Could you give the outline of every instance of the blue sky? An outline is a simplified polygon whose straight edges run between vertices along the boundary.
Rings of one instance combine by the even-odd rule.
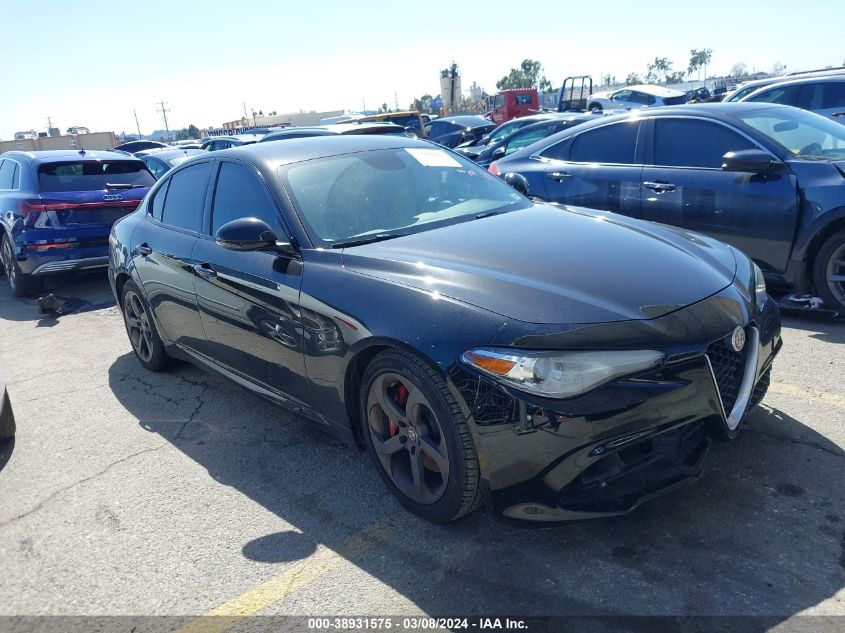
[[[671,58],[676,69],[686,69],[690,48],[713,48],[712,73],[725,73],[739,61],[750,69],[769,70],[778,61],[795,70],[843,64],[845,56],[841,3],[830,0],[795,1],[710,0],[700,3],[654,0],[539,3],[455,1],[399,2],[276,2],[261,0],[230,2],[183,0],[126,2],[38,0],[4,0],[0,52],[0,139],[9,139],[16,130],[45,130],[48,115],[59,128],[82,124],[94,130],[134,131],[136,109],[143,133],[164,127],[155,102],[168,101],[171,127],[216,125],[242,116],[244,108],[282,112],[372,107],[385,103],[406,107],[413,97],[439,91],[439,70],[454,60],[460,65],[465,90],[473,81],[493,92],[496,80],[525,58],[538,59],[556,87],[565,75],[611,73],[622,79],[630,72],[644,73],[646,64],[656,56]]]

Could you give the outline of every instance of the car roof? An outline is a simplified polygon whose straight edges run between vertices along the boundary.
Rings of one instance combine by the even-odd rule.
[[[188,155],[204,154],[208,153],[204,150],[196,148],[183,148],[163,149],[139,152],[136,156],[143,157],[152,156],[166,161],[176,157]]]
[[[772,84],[763,87],[767,89],[781,86],[792,85],[801,85],[809,83],[830,82],[841,82],[845,81],[845,75],[839,74],[832,74],[830,75],[821,75],[809,77],[805,77],[781,78]]]
[[[727,102],[713,102],[715,103],[687,104],[641,109],[616,115],[598,116],[577,126],[572,126],[537,142],[544,144],[543,149],[548,146],[592,128],[620,121],[633,120],[656,117],[679,116],[700,116],[711,119],[725,121],[737,125],[737,115],[757,110],[782,109],[795,110],[790,106],[769,103]],[[502,159],[502,161],[517,160],[524,157],[526,148],[524,148]]]
[[[283,143],[257,143],[214,152],[214,157],[222,159],[227,157],[243,160],[247,160],[266,169],[271,170],[284,165],[326,157],[373,150],[399,148],[417,148],[446,150],[430,142],[397,135],[346,135],[335,134],[328,136],[320,136],[290,139]],[[183,164],[189,164],[193,159]]]
[[[624,90],[632,90],[645,93],[657,97],[664,97],[683,96],[685,93],[681,91],[655,85],[647,84],[641,84],[637,85],[632,85],[621,88],[613,92],[618,92]]]
[[[2,154],[2,156],[20,156],[28,158],[39,163],[76,161],[81,162],[87,161],[92,162],[107,160],[139,160],[132,155],[120,151],[102,150],[41,150],[37,151],[13,151]]]
[[[314,126],[292,127],[268,134],[261,139],[262,142],[267,142],[288,137],[304,133],[313,133],[313,136],[320,136],[349,134],[353,134],[362,130],[373,129],[395,132],[402,132],[406,129],[399,125],[384,121],[386,122],[337,123],[318,126]]]
[[[443,117],[431,121],[445,121],[465,126],[475,125],[476,127],[484,125],[494,125],[491,121],[480,116],[472,115],[457,115],[459,116]]]

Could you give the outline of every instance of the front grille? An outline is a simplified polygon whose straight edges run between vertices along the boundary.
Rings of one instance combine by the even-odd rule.
[[[739,352],[734,351],[727,343],[727,339],[722,339],[709,345],[706,352],[711,364],[726,417],[730,415],[736,402],[744,374],[746,357],[749,346],[748,344]]]

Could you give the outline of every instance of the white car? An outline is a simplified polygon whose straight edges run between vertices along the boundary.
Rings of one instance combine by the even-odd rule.
[[[845,123],[845,74],[798,78],[786,80],[763,87],[741,98],[739,102],[752,102],[773,103],[801,108],[825,116],[841,123]]]
[[[632,85],[618,90],[595,93],[590,96],[587,101],[587,108],[591,111],[601,111],[609,109],[618,109],[629,110],[638,108],[685,104],[687,100],[686,93],[656,85]]]

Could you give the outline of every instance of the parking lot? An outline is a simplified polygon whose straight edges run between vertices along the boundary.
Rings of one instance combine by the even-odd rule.
[[[774,624],[801,615],[845,615],[845,389],[845,325],[787,317],[784,321],[784,348],[776,363],[770,392],[735,442],[714,444],[702,479],[625,517],[533,531],[493,522],[481,511],[448,526],[427,524],[405,511],[390,496],[366,457],[233,385],[184,364],[162,375],[145,371],[133,355],[103,273],[49,279],[58,296],[78,299],[76,312],[56,318],[39,316],[34,300],[15,300],[4,283],[0,289],[0,357],[18,423],[18,436],[0,454],[0,615],[176,615],[189,619],[206,613],[228,616],[217,629],[235,626],[244,615],[457,615],[770,615]]]

